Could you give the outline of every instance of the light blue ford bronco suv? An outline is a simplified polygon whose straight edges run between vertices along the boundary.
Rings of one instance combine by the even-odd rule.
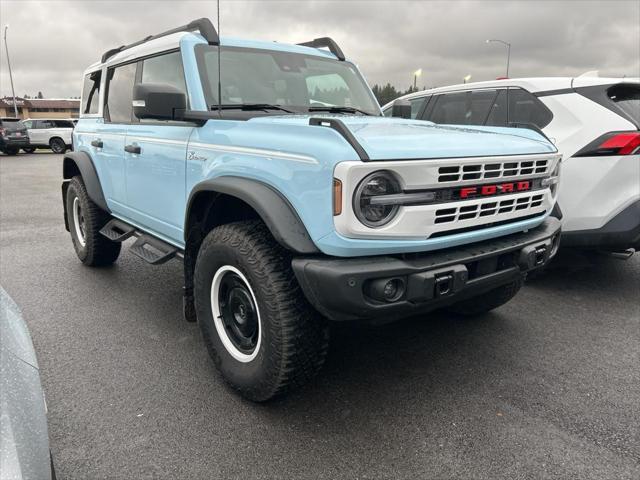
[[[130,252],[155,265],[176,258],[184,263],[184,317],[199,323],[210,354],[225,380],[249,400],[264,401],[304,383],[320,369],[328,348],[328,320],[363,320],[386,321],[445,307],[456,314],[478,315],[504,304],[517,293],[528,271],[544,266],[556,251],[561,222],[551,215],[555,206],[560,157],[548,139],[528,128],[452,127],[407,119],[407,104],[397,103],[394,119],[385,117],[357,67],[346,59],[337,44],[327,37],[296,45],[220,38],[209,20],[203,19],[110,51],[85,71],[81,117],[74,131],[74,151],[64,155],[62,190],[65,222],[80,261],[89,266],[111,265],[118,258],[123,240],[131,239]]]

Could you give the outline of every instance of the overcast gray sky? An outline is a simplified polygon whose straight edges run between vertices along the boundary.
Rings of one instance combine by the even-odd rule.
[[[492,79],[505,73],[506,49],[501,44],[485,44],[486,38],[499,38],[512,43],[510,76],[575,76],[590,70],[599,70],[602,76],[640,76],[640,0],[488,1],[387,1],[343,0],[293,1],[259,0],[249,1],[221,0],[222,35],[296,43],[322,36],[334,37],[348,57],[359,65],[370,84],[389,82],[405,90],[412,81],[412,72],[419,68],[424,71],[418,86],[436,86],[458,83],[469,73],[474,81]],[[86,66],[96,61],[105,50],[207,15],[215,21],[216,1],[127,0],[98,1],[78,0],[58,1],[0,0],[1,25],[9,24],[8,37],[16,95],[43,93],[47,97],[79,96],[81,73]],[[11,95],[3,42],[1,53],[0,94]]]

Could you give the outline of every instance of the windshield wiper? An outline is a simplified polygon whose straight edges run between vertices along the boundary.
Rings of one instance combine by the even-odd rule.
[[[293,111],[285,108],[279,105],[271,104],[257,104],[234,104],[212,105],[211,108],[213,110],[221,109],[225,110],[236,109],[245,111],[266,110],[277,110],[282,111],[288,113],[296,113]]]
[[[345,106],[310,106],[308,109],[309,112],[316,111],[325,111],[331,113],[360,113],[364,115],[371,116],[371,113],[357,108]]]

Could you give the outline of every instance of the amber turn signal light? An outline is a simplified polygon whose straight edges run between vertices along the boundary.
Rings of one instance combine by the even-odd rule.
[[[333,215],[336,216],[341,214],[342,210],[342,183],[340,180],[333,178]]]

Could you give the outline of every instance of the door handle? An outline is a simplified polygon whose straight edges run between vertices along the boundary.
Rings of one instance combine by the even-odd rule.
[[[95,140],[91,141],[91,146],[95,147],[96,148],[103,148],[103,142],[100,140]]]
[[[130,145],[126,145],[124,148],[125,152],[135,154],[140,154],[141,152],[141,148],[139,145],[135,145],[131,144]]]

